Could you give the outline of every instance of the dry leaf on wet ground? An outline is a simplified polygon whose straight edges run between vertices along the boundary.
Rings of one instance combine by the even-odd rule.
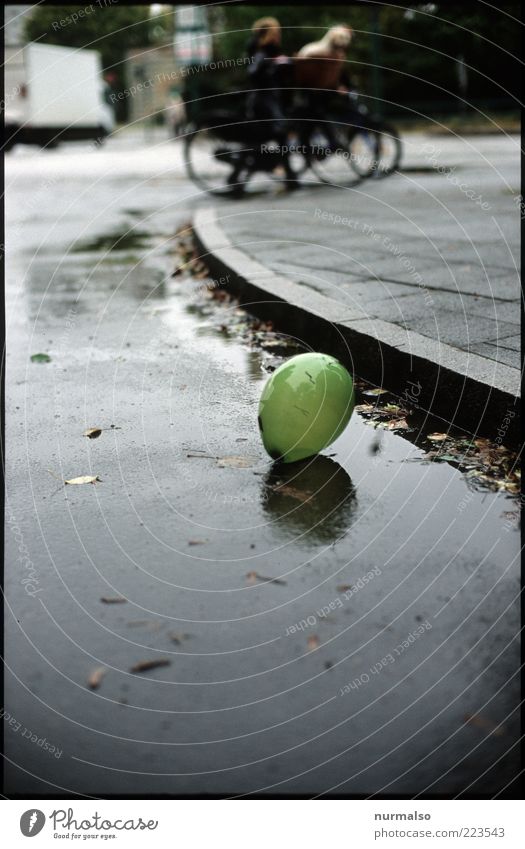
[[[429,436],[429,440],[437,445],[425,453],[424,459],[434,462],[447,462],[455,464],[465,473],[468,480],[475,486],[487,487],[495,491],[502,491],[512,495],[518,495],[520,491],[521,475],[519,465],[519,457],[517,453],[486,438],[467,439],[455,437],[449,433],[445,434],[436,433]]]
[[[83,436],[84,436],[90,439],[94,439],[98,438],[101,434],[102,432],[102,428],[92,427],[94,428],[90,428],[83,432]]]
[[[179,645],[191,638],[191,635],[187,633],[169,632],[169,638],[174,644]]]
[[[407,420],[407,416],[411,415],[412,411],[400,403],[388,403],[381,405],[380,399],[376,404],[365,403],[356,405],[354,409],[370,423],[374,427],[395,432],[396,431],[412,431],[416,429]],[[362,394],[373,394],[371,390]],[[384,394],[382,389],[380,394]]]
[[[73,485],[94,484],[97,482],[102,482],[98,475],[90,476],[85,475],[69,479],[63,482],[68,485]]]
[[[474,726],[487,733],[491,733],[495,736],[503,736],[505,733],[505,727],[500,725],[499,726],[491,720],[481,714],[467,714],[464,718],[465,723]]]
[[[217,465],[221,468],[250,468],[256,463],[258,458],[235,455],[231,456],[226,456],[217,459]]]
[[[247,580],[252,584],[255,584],[256,582],[271,583],[278,585],[286,585],[286,581],[282,579],[278,578],[274,578],[268,577],[263,576],[254,571],[250,571],[246,576]]]
[[[388,390],[381,388],[373,388],[369,389],[363,390],[362,394],[363,394],[367,396],[379,396],[384,394],[388,394]]]
[[[429,433],[422,432],[414,437],[415,444],[422,447],[425,453],[415,461],[447,462],[455,465],[475,487],[505,492],[511,495],[518,495],[520,490],[520,473],[517,453],[485,437],[465,438],[464,432],[455,433],[452,429],[446,432],[434,430]],[[367,423],[378,429],[407,434],[417,429],[412,425],[414,413],[398,398],[397,403],[383,403],[380,396],[375,404],[366,403],[358,404],[355,409]]]
[[[171,661],[166,658],[160,658],[158,659],[141,661],[132,666],[130,670],[132,673],[136,673],[149,671],[157,668],[164,667],[171,665]]]
[[[133,620],[126,623],[126,626],[132,628],[143,628],[149,631],[158,631],[162,629],[164,623],[153,620]]]
[[[107,671],[106,667],[97,667],[92,671],[88,677],[87,682],[88,687],[93,690],[98,689]]]

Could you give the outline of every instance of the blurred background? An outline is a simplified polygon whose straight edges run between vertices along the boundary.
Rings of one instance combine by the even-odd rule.
[[[518,3],[503,4],[494,16],[477,4],[455,7],[435,2],[404,7],[366,7],[361,4],[295,6],[219,5],[211,7],[163,5],[125,6],[103,0],[87,6],[5,6],[7,134],[15,141],[57,142],[57,123],[63,122],[69,138],[92,136],[101,139],[119,125],[164,125],[172,135],[179,133],[186,117],[197,118],[201,98],[234,95],[247,87],[245,64],[250,26],[260,15],[276,15],[283,26],[283,51],[291,56],[305,43],[319,38],[335,22],[350,23],[355,34],[350,53],[352,82],[363,95],[372,99],[374,111],[393,116],[406,130],[436,120],[457,131],[487,131],[492,117],[506,131],[518,130],[519,71],[516,57],[519,52]],[[67,63],[68,75],[82,78],[84,103],[68,106],[61,102],[56,89],[64,71],[60,61]],[[89,103],[87,60],[84,51],[96,54],[91,56],[93,103]],[[34,44],[59,46],[63,51],[30,51]],[[39,77],[39,95],[29,90],[29,79]],[[32,123],[40,124],[40,137],[28,137]],[[46,117],[52,119],[54,133],[45,134]],[[43,69],[51,65],[56,70],[46,78]]]

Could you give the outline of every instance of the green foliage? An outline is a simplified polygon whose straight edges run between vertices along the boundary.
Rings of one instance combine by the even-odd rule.
[[[423,109],[426,102],[452,100],[460,95],[457,59],[462,55],[468,68],[467,100],[501,101],[519,97],[519,89],[517,60],[511,58],[519,56],[519,33],[516,22],[502,12],[477,11],[475,7],[453,8],[434,4],[430,14],[427,10],[430,5],[416,7],[407,13],[397,9],[385,8],[381,10],[381,64],[390,69],[383,72],[385,99],[403,104],[412,101],[419,101]],[[508,4],[505,10],[511,14],[519,15],[518,4]]]
[[[117,5],[111,6],[99,6],[94,3],[91,11],[75,22],[60,24],[82,9],[90,9],[89,6],[74,5],[68,6],[54,6],[44,5],[36,7],[26,26],[26,37],[30,40],[41,40],[45,43],[72,47],[96,49],[101,53],[104,69],[113,71],[121,81],[125,77],[122,65],[126,52],[132,47],[150,45],[153,39],[152,31],[154,25],[150,18],[150,7]]]

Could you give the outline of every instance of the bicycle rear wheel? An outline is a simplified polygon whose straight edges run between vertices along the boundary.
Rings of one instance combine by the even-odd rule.
[[[242,186],[249,175],[253,144],[233,140],[225,141],[215,134],[212,129],[204,128],[198,128],[188,134],[185,140],[184,148],[186,169],[189,176],[196,185],[208,193],[216,195],[226,195],[236,194],[242,191]]]
[[[350,142],[350,163],[355,173],[360,177],[365,178],[374,175],[380,177],[390,174],[399,168],[402,155],[402,142],[396,130],[390,124],[380,124],[372,129],[359,128],[354,134]]]

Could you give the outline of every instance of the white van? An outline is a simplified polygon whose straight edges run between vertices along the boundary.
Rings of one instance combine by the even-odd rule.
[[[17,143],[37,144],[45,146],[53,146],[61,140],[84,139],[102,139],[115,128],[113,108],[106,102],[104,94],[106,85],[103,79],[100,55],[97,51],[80,49],[37,43],[30,43],[22,47],[5,46],[5,150]]]

